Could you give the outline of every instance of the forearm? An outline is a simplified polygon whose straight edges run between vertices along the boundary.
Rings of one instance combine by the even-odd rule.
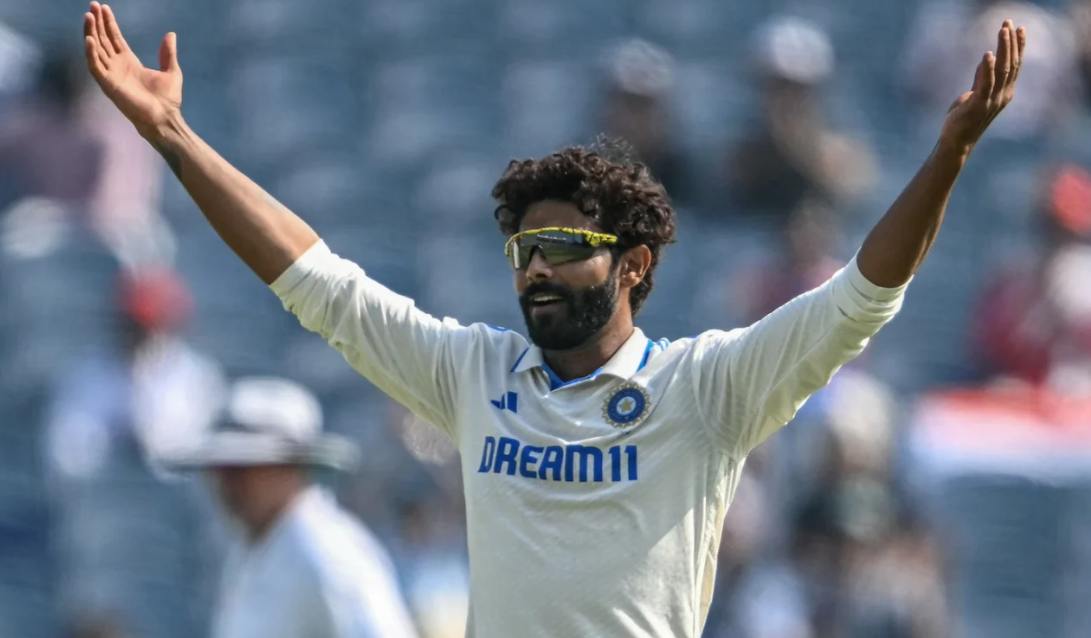
[[[920,266],[935,240],[942,222],[947,204],[957,178],[969,155],[969,149],[963,146],[947,143],[941,140],[919,171],[883,217],[868,235],[857,256],[857,263],[862,274],[871,282],[879,286],[891,288],[905,284]]]
[[[222,239],[266,284],[271,284],[309,248],[319,240],[318,236],[305,222],[274,199],[259,186],[231,165],[190,129],[179,114],[155,131],[145,135],[154,148],[161,154],[199,208]]]

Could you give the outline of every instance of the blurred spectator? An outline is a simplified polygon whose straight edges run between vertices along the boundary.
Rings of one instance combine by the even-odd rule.
[[[834,72],[834,52],[828,36],[815,25],[794,17],[778,17],[760,28],[754,37],[753,52],[761,100],[761,118],[756,128],[732,150],[726,170],[731,200],[748,211],[784,219],[806,198],[817,197],[834,204],[852,200],[871,186],[875,171],[875,160],[861,142],[830,130],[822,110],[822,91]]]
[[[113,348],[96,348],[80,354],[55,386],[46,421],[43,444],[55,525],[52,536],[55,543],[61,608],[71,614],[95,614],[109,609],[136,636],[174,638],[204,633],[207,609],[201,606],[212,583],[203,554],[213,554],[213,529],[206,524],[207,499],[190,483],[166,481],[161,460],[193,446],[220,408],[223,381],[217,363],[190,348],[178,335],[190,311],[190,299],[182,282],[166,270],[123,274],[118,281],[115,300],[120,336]]]
[[[673,200],[684,202],[691,196],[682,157],[676,146],[669,107],[669,93],[673,83],[674,61],[668,52],[659,47],[642,40],[631,40],[620,45],[612,51],[609,60],[609,70],[603,107],[604,132],[610,137],[623,139],[632,149],[636,158],[647,166],[654,177],[662,183]]]
[[[1020,76],[1019,99],[1013,102],[990,130],[991,136],[1016,140],[1031,139],[1049,131],[1074,111],[1081,92],[1077,70],[1077,53],[1073,30],[1066,19],[1038,3],[1007,0],[973,0],[968,2],[931,2],[923,5],[907,40],[909,44],[905,60],[908,88],[912,97],[926,109],[945,113],[956,97],[970,89],[982,50],[996,50],[996,30],[1006,18],[1026,27],[1034,42],[1025,52]]]
[[[947,609],[943,567],[939,550],[933,534],[916,514],[905,514],[886,536],[869,543],[857,543],[850,551],[847,561],[848,570],[845,594],[848,600],[844,610],[842,635],[857,638],[880,636],[895,638],[944,638],[951,635]]]
[[[133,268],[148,264],[168,267],[173,262],[175,250],[174,236],[160,213],[162,179],[166,168],[160,157],[100,91],[91,91],[82,104],[81,115],[91,136],[101,147],[101,172],[89,204],[91,224],[124,263]]]
[[[870,546],[885,538],[891,531],[896,513],[892,467],[894,437],[891,400],[885,388],[863,373],[853,372],[838,378],[821,401],[825,437],[809,449],[818,455],[815,475],[801,478],[799,485],[806,490],[795,518],[795,530],[791,544],[811,607],[811,614],[818,636],[832,635],[846,604],[848,571],[852,565],[850,554],[856,544]]]
[[[946,635],[946,616],[941,569],[931,534],[911,509],[898,484],[894,463],[897,441],[894,420],[896,406],[887,386],[856,370],[844,370],[816,400],[824,422],[824,435],[794,453],[817,455],[816,473],[796,476],[796,485],[807,489],[795,515],[789,542],[790,563],[804,596],[814,636],[937,638]],[[797,458],[792,463],[798,470],[808,465]]]
[[[64,50],[55,50],[47,54],[34,90],[0,122],[0,169],[18,189],[17,197],[41,197],[55,200],[81,213],[86,213],[102,173],[104,149],[100,141],[81,118],[79,109],[89,77],[81,57]]]
[[[721,544],[721,564],[717,574],[717,588],[705,638],[805,638],[843,634],[829,633],[843,627],[845,610],[858,603],[849,586],[851,581],[849,553],[853,542],[880,538],[893,527],[893,458],[896,444],[893,423],[894,405],[889,391],[884,384],[857,370],[844,370],[809,402],[795,423],[775,441],[764,444],[758,451],[777,445],[756,469],[749,464],[726,519]]]
[[[844,370],[807,404],[796,423],[785,432],[770,460],[781,469],[759,473],[762,482],[754,483],[749,467],[725,522],[721,571],[718,575],[717,594],[706,638],[772,637],[777,638],[862,637],[879,636],[929,638],[945,634],[934,631],[947,625],[935,545],[919,518],[908,515],[893,468],[898,439],[893,421],[897,409],[888,387],[859,370]]]
[[[836,220],[827,206],[814,198],[800,201],[797,207],[789,216],[781,233],[780,252],[767,262],[757,264],[740,272],[733,281],[732,303],[745,325],[752,324],[795,297],[820,285],[845,264],[834,256],[837,252],[839,237]]]
[[[60,383],[55,394],[47,435],[50,464],[63,475],[76,477],[92,475],[108,461],[111,447],[131,438],[147,460],[153,463],[193,444],[195,439],[214,416],[221,399],[223,379],[217,363],[192,349],[177,335],[189,316],[191,301],[183,282],[167,270],[151,270],[123,275],[117,289],[118,316],[121,327],[120,342],[117,350],[89,352]]]
[[[1046,384],[1055,390],[1069,392],[1091,392],[1091,288],[1088,284],[1091,279],[1091,173],[1081,167],[1062,166],[1049,179],[1040,205],[1044,244],[1039,254],[1031,263],[1008,264],[987,290],[977,312],[975,332],[981,356],[990,374],[1034,384]]]
[[[56,48],[48,52],[40,68],[37,84],[18,104],[5,112],[0,123],[0,172],[13,198],[36,197],[49,198],[70,208],[111,247],[121,260],[131,265],[146,262],[170,263],[173,256],[173,238],[159,214],[160,188],[163,168],[161,160],[130,124],[99,91],[86,91],[89,77],[81,53]]]

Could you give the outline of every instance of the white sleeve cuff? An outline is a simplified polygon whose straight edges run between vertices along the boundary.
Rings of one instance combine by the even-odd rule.
[[[871,301],[882,302],[894,301],[902,297],[912,278],[903,285],[893,288],[888,288],[877,285],[868,280],[859,269],[856,255],[844,268],[848,282],[857,292]]]
[[[322,264],[328,260],[333,254],[325,243],[321,239],[306,251],[268,287],[278,296],[283,299],[293,288],[309,274],[321,268]]]

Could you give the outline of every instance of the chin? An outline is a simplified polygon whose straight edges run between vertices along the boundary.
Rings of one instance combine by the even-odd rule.
[[[528,325],[528,336],[530,341],[535,345],[544,350],[553,350],[566,349],[555,347],[558,345],[563,345],[563,342],[555,332],[549,329],[535,328]]]
[[[586,344],[593,335],[588,335],[580,331],[574,330],[571,326],[559,325],[550,322],[546,325],[540,323],[536,326],[528,323],[528,336],[533,343],[543,350],[563,351],[576,349]]]

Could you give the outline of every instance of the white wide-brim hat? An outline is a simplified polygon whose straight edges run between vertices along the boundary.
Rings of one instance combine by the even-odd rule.
[[[771,19],[755,31],[751,45],[755,63],[762,73],[807,85],[817,85],[829,78],[834,73],[835,59],[833,46],[826,32],[815,23],[793,16],[779,16]]]
[[[247,467],[286,464],[327,467],[340,470],[349,470],[357,463],[359,455],[358,447],[347,438],[322,432],[322,414],[319,402],[308,390],[293,382],[274,378],[261,377],[242,379],[234,384],[220,425],[208,433],[192,448],[173,454],[162,460],[168,466],[178,470],[190,470],[229,466]]]

